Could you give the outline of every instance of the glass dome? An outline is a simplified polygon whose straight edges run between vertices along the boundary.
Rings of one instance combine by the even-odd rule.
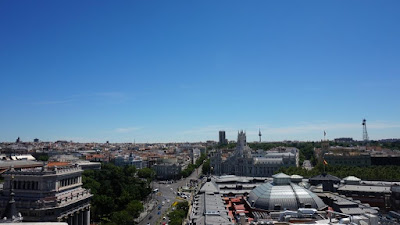
[[[296,210],[299,208],[314,208],[320,210],[327,207],[321,199],[317,195],[310,191],[304,188],[292,183],[288,182],[282,182],[284,177],[281,173],[278,177],[274,177],[274,181],[267,183],[261,185],[254,189],[250,192],[247,200],[252,207],[265,210]]]

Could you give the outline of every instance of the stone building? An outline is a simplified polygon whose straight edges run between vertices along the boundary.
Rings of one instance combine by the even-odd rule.
[[[177,163],[169,164],[171,163],[158,163],[160,164],[155,164],[154,167],[153,167],[156,173],[156,178],[159,180],[166,180],[179,179],[181,175],[182,166]]]
[[[92,194],[87,190],[82,187],[82,175],[83,170],[76,165],[57,168],[45,166],[37,168],[15,170],[13,167],[8,171],[3,174],[4,180],[3,189],[0,198],[0,210],[2,215],[8,203],[12,192],[14,193],[15,205],[17,210],[22,214],[24,222],[66,222],[70,225],[90,225],[90,201]]]
[[[330,165],[355,166],[371,166],[371,156],[369,153],[349,154],[343,153],[341,154],[327,153],[325,155],[324,153],[324,158],[328,163]]]
[[[212,173],[216,175],[221,175],[228,174],[240,176],[271,177],[271,176],[282,167],[299,166],[299,150],[296,148],[279,148],[268,151],[259,150],[253,152],[251,148],[247,146],[246,138],[246,134],[242,131],[238,133],[238,139],[236,149],[232,155],[225,160],[222,159],[222,153],[219,149],[211,153],[211,157],[210,164],[212,168]]]

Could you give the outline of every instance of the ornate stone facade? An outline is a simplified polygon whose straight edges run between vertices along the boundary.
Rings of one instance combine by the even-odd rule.
[[[9,201],[11,190],[15,193],[14,199],[17,210],[22,214],[24,222],[66,222],[70,225],[90,225],[90,201],[92,194],[87,190],[82,187],[82,175],[83,170],[78,166],[74,166],[68,166],[60,168],[55,167],[51,168],[44,166],[40,168],[15,170],[12,168],[7,172],[3,174],[4,180],[3,192],[0,198],[0,209],[3,211]]]
[[[247,146],[246,135],[243,131],[238,133],[238,137],[236,149],[232,155],[223,160],[221,150],[217,150],[211,153],[211,157],[210,164],[212,168],[212,173],[216,175],[225,175],[227,174],[241,176],[270,177],[281,167],[299,166],[299,150],[296,148],[279,148],[268,151],[259,150],[253,152],[252,149]]]

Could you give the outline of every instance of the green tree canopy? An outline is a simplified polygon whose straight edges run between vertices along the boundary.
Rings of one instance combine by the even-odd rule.
[[[155,171],[152,169],[148,168],[144,168],[139,170],[138,171],[137,175],[141,178],[152,179],[154,179],[155,175]]]
[[[103,164],[101,170],[86,170],[83,174],[83,187],[90,189],[92,194],[94,195],[92,201],[92,217],[95,222],[104,222],[108,224],[132,224],[134,218],[138,216],[143,209],[143,206],[140,201],[145,199],[151,192],[150,185],[151,179],[144,180],[139,178],[134,174],[138,171],[134,166],[118,167],[111,164]]]

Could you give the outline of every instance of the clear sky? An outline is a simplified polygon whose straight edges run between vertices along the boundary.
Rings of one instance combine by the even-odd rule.
[[[362,138],[361,120],[366,117],[370,139],[400,138],[400,1],[220,1],[12,1],[0,1],[0,141],[14,141],[19,135],[24,142],[36,138],[47,141],[64,140],[106,142],[172,142],[218,140],[218,130],[226,130],[228,139],[234,140],[239,129],[247,130],[248,141],[257,140],[258,128],[262,130],[264,141],[295,140],[321,140],[325,129],[329,139],[340,137]]]

